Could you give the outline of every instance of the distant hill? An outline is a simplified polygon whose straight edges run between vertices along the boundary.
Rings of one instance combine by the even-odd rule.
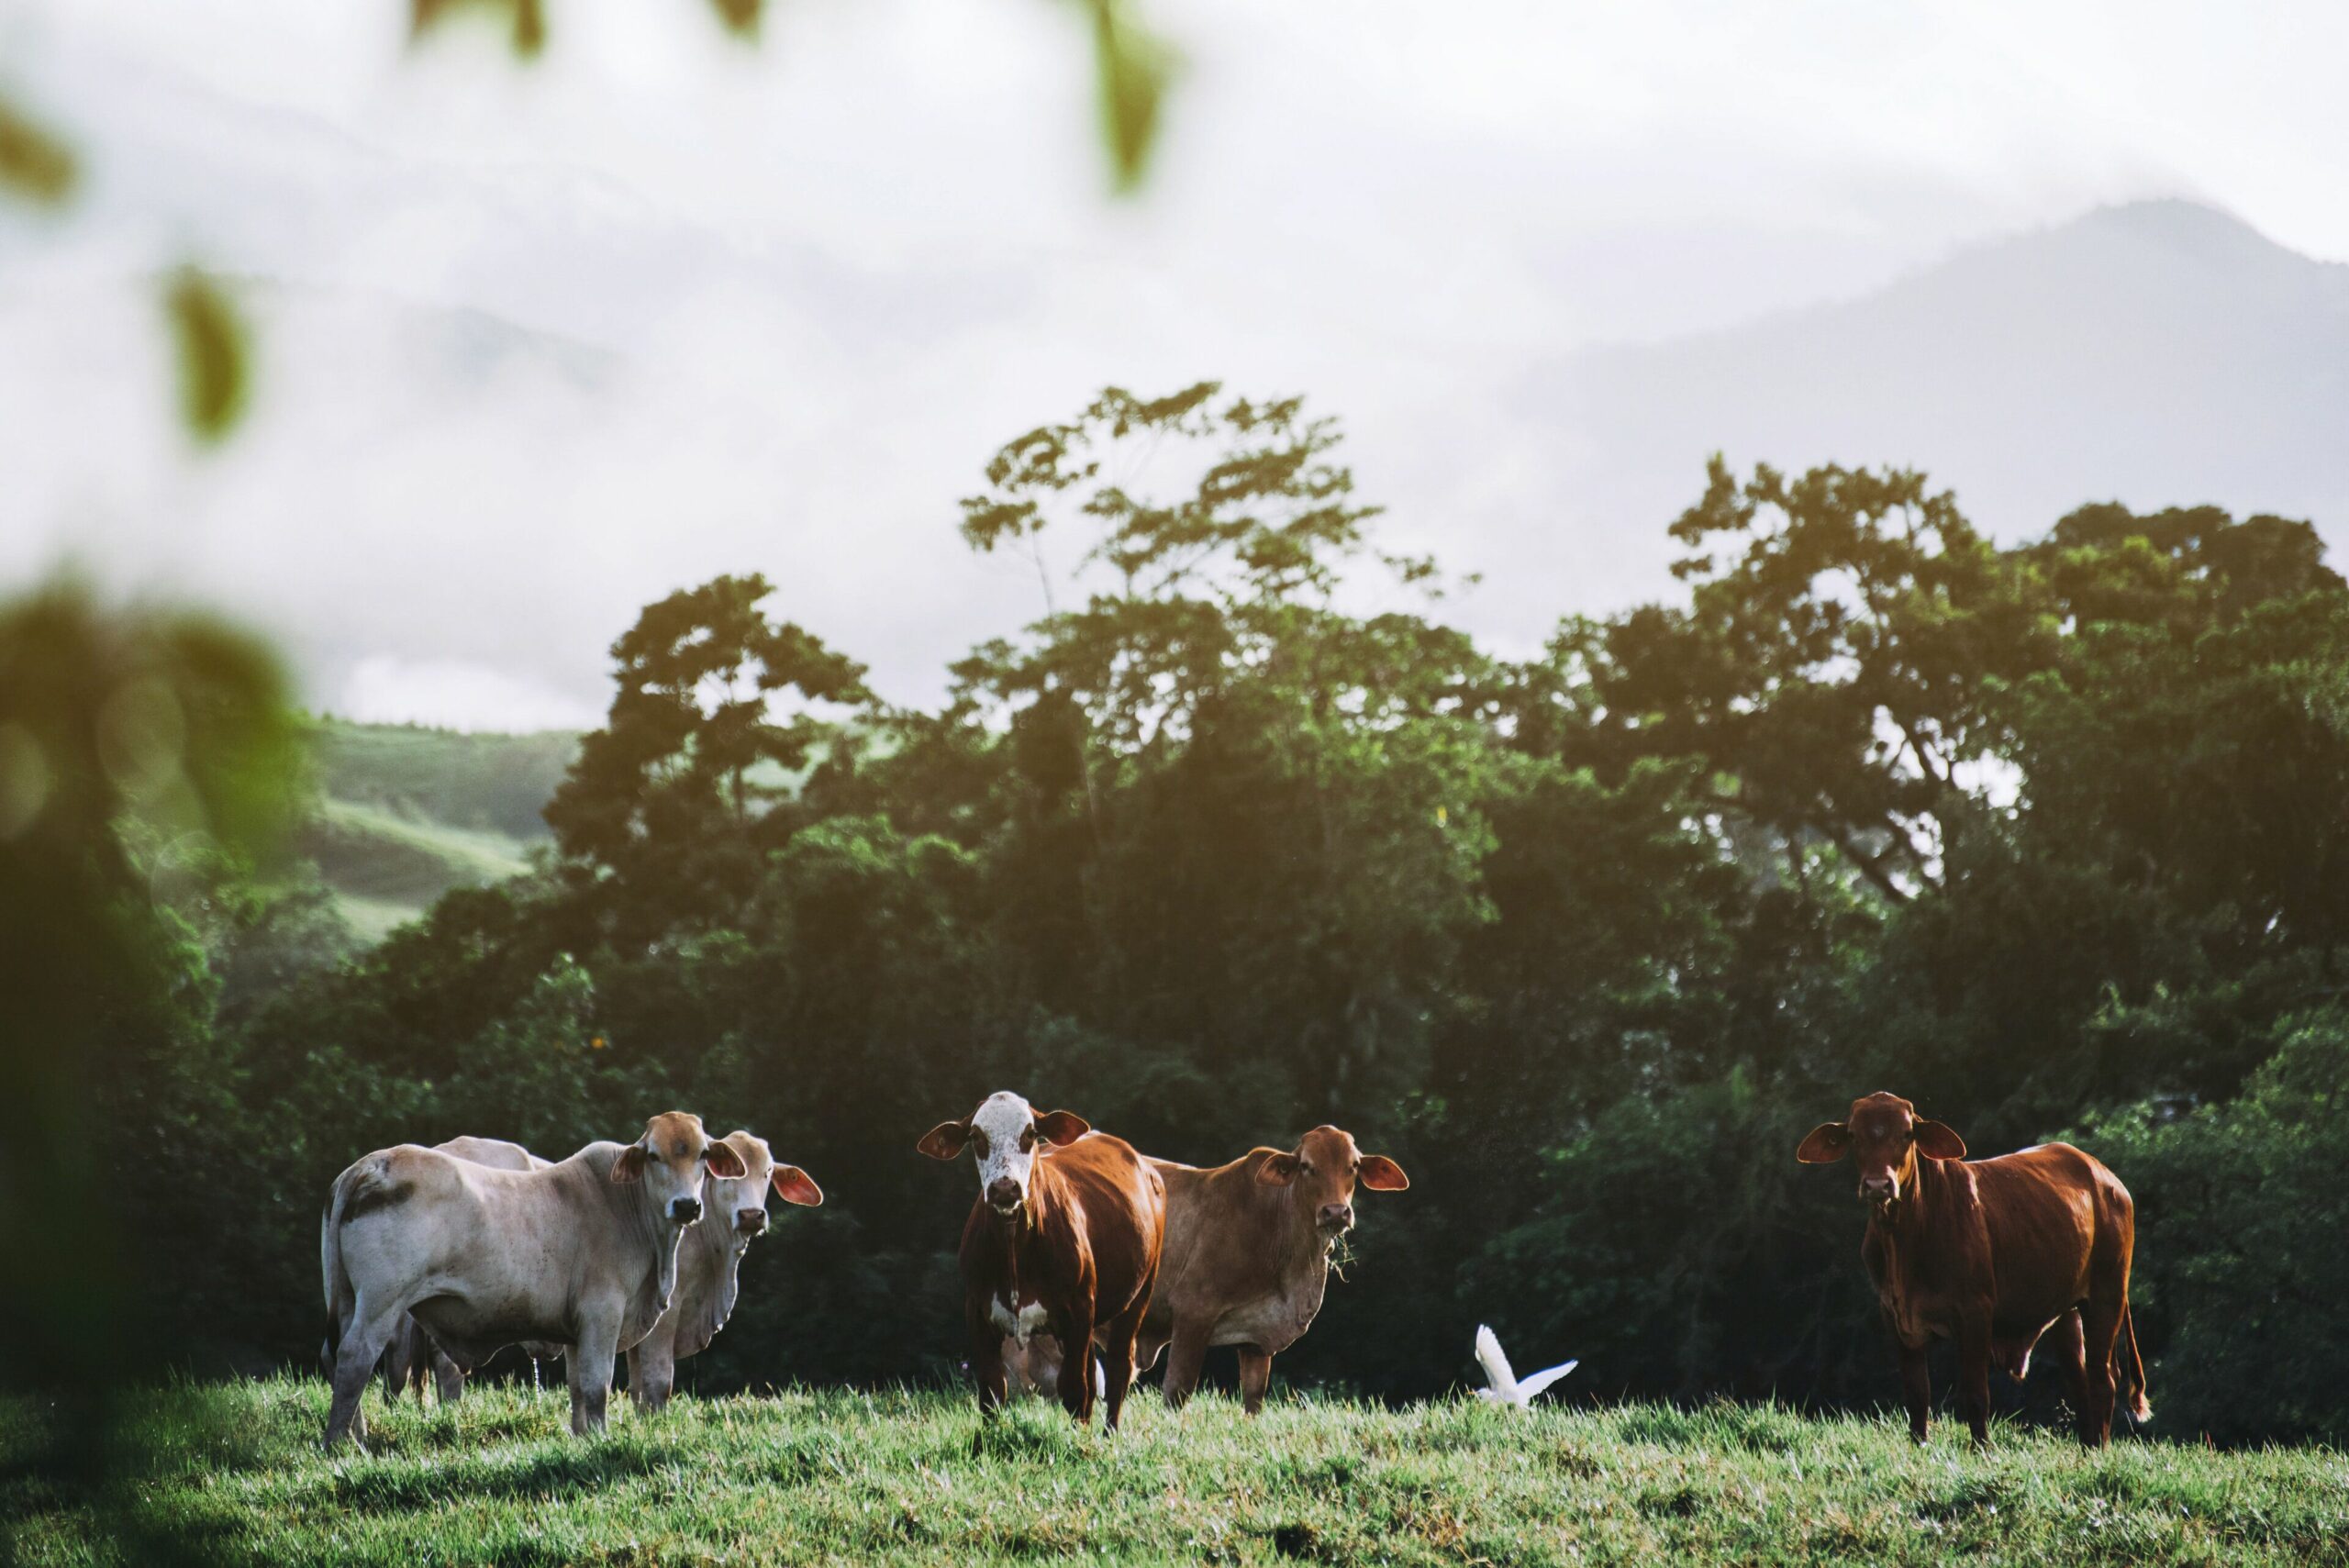
[[[579,736],[564,730],[517,735],[467,733],[410,726],[362,725],[328,718],[312,725],[309,749],[320,799],[296,837],[298,852],[315,861],[353,931],[371,940],[417,917],[451,887],[485,885],[527,870],[530,851],[552,839],[540,813],[578,751]]]
[[[1698,495],[1705,456],[1718,449],[1741,468],[1761,460],[1792,471],[1820,463],[1915,466],[1955,491],[1967,515],[2004,539],[2042,529],[2081,503],[2117,499],[2141,508],[2213,502],[2241,516],[2263,510],[2315,521],[2339,553],[2349,538],[2349,265],[2314,261],[2276,244],[2231,216],[2186,201],[2156,201],[2100,209],[2076,220],[1966,250],[1867,295],[1691,337],[1573,351],[1526,376],[1519,413],[1547,435],[1540,454],[1558,508],[1545,525],[1508,540],[1511,569],[1490,579],[1478,598],[1519,634],[1537,633],[1563,598],[1619,605],[1661,592],[1671,547],[1661,528]]]

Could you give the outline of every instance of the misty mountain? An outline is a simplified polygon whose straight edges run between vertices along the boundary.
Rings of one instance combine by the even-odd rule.
[[[2101,209],[2074,221],[1966,250],[1861,298],[1765,317],[1731,330],[1576,351],[1531,372],[1520,388],[1527,416],[1545,428],[1561,524],[1525,550],[1486,609],[1527,630],[1563,600],[1558,584],[1589,561],[1604,563],[1587,595],[1612,604],[1655,594],[1671,550],[1662,528],[1698,495],[1708,452],[1797,470],[1820,463],[1917,466],[1955,490],[1967,515],[2003,538],[2039,531],[2081,502],[2116,498],[2139,508],[2211,502],[2241,514],[2266,511],[2314,520],[2338,551],[2349,534],[2349,265],[2316,261],[2273,243],[2233,217],[2188,201],[2157,201]]]

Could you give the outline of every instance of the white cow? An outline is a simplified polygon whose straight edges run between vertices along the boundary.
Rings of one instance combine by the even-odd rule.
[[[445,1353],[440,1351],[411,1314],[403,1317],[383,1358],[384,1390],[387,1403],[395,1403],[403,1388],[412,1388],[420,1405],[429,1373],[442,1406],[458,1403],[465,1388],[465,1373]],[[440,1151],[493,1168],[515,1171],[543,1169],[550,1164],[518,1144],[502,1140],[461,1136],[433,1146]],[[562,1355],[562,1346],[533,1341],[520,1347],[532,1362],[535,1385],[538,1362]],[[330,1362],[326,1370],[330,1379],[333,1371]]]
[[[707,1175],[739,1179],[745,1168],[733,1148],[709,1139],[697,1117],[674,1111],[652,1118],[632,1145],[597,1142],[543,1170],[507,1172],[410,1144],[366,1155],[337,1177],[322,1220],[321,1254],[335,1390],[325,1440],[365,1438],[361,1395],[403,1314],[413,1313],[459,1367],[473,1367],[507,1344],[536,1340],[566,1345],[573,1433],[603,1429],[615,1358],[651,1332],[674,1296],[679,1237],[701,1218]]]
[[[687,1230],[679,1247],[676,1292],[669,1308],[649,1334],[628,1352],[631,1399],[650,1413],[663,1408],[673,1390],[676,1362],[701,1352],[724,1325],[738,1300],[740,1264],[752,1239],[765,1232],[769,1222],[766,1199],[769,1187],[788,1204],[814,1207],[822,1203],[822,1194],[811,1178],[796,1166],[776,1164],[767,1141],[740,1129],[721,1140],[743,1161],[744,1174],[731,1179],[712,1175],[703,1219]]]

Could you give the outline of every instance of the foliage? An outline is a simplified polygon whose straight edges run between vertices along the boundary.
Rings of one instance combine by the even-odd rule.
[[[58,205],[68,198],[78,179],[78,165],[71,150],[56,136],[5,99],[0,99],[0,189],[37,205]]]
[[[106,1454],[109,1398],[121,1380],[161,1358],[141,1282],[224,1308],[237,1289],[202,1243],[219,1193],[202,1181],[236,1169],[239,1111],[228,1085],[234,1049],[211,1025],[221,985],[185,920],[158,900],[156,845],[189,855],[267,856],[294,793],[294,732],[278,668],[260,645],[207,617],[166,610],[105,606],[82,584],[65,580],[0,607],[0,990],[9,1016],[0,1033],[0,1103],[9,1106],[10,1132],[0,1143],[0,1251],[9,1258],[9,1287],[0,1294],[0,1335],[13,1349],[0,1367],[8,1385],[49,1390],[58,1411],[52,1448],[33,1457],[33,1473],[69,1488],[91,1477]],[[123,1170],[123,1151],[137,1147],[143,1169],[178,1178],[143,1183]]]
[[[1144,24],[1136,0],[1079,0],[1091,31],[1100,140],[1108,160],[1113,192],[1130,195],[1144,183],[1159,138],[1164,100],[1178,66],[1174,50]],[[410,37],[419,39],[456,16],[487,12],[502,22],[515,57],[533,61],[545,50],[548,37],[545,0],[408,0]],[[708,0],[718,22],[736,38],[755,40],[766,14],[766,0]]]
[[[108,1551],[91,1513],[0,1480],[0,1513],[17,1518],[17,1560],[30,1564],[105,1564],[198,1546],[217,1562],[400,1564],[494,1562],[876,1562],[954,1564],[1054,1561],[1601,1563],[1839,1562],[1935,1564],[1959,1559],[2070,1565],[2212,1562],[2327,1565],[2349,1562],[2344,1461],[2328,1450],[2224,1453],[2166,1444],[2127,1445],[2083,1459],[2064,1436],[1998,1429],[1986,1455],[1943,1441],[1918,1451],[1883,1418],[1811,1421],[1773,1406],[1506,1411],[1455,1398],[1399,1412],[1342,1403],[1276,1399],[1260,1418],[1211,1396],[1174,1413],[1144,1396],[1113,1441],[1030,1401],[1011,1408],[974,1458],[970,1401],[932,1392],[808,1393],[707,1401],[685,1395],[651,1420],[618,1410],[610,1437],[584,1443],[564,1430],[562,1395],[477,1388],[453,1411],[370,1413],[376,1451],[357,1459],[318,1451],[324,1390],[316,1381],[160,1391],[138,1411],[148,1462],[112,1502],[143,1551]],[[0,1466],[40,1419],[22,1404],[0,1407]]]
[[[191,265],[182,267],[169,284],[163,300],[179,353],[182,421],[199,440],[209,443],[222,439],[242,417],[250,399],[251,368],[245,323],[228,287],[218,279]]]
[[[2335,1006],[2282,1023],[2276,1054],[2254,1073],[2239,1099],[2171,1117],[2162,1102],[2096,1118],[2076,1136],[2125,1165],[2138,1207],[2139,1263],[2132,1287],[2135,1309],[2168,1346],[2160,1415],[2227,1440],[2349,1441],[2349,1412],[2338,1396],[2349,1384],[2349,1343],[2339,1305],[2349,1296],[2349,1260],[2340,1243],[2349,1215],[2339,1175],[2335,1140],[2349,1100],[2349,1008]]]

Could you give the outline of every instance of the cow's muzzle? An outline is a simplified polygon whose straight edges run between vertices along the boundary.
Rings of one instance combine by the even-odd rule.
[[[767,1228],[769,1217],[764,1207],[750,1207],[738,1210],[736,1216],[736,1229],[739,1233],[751,1237],[762,1235]]]
[[[1317,1213],[1317,1222],[1319,1229],[1326,1233],[1337,1234],[1350,1230],[1354,1223],[1354,1214],[1352,1205],[1347,1202],[1322,1205]]]
[[[1881,1176],[1862,1176],[1859,1192],[1863,1201],[1880,1208],[1887,1208],[1898,1201],[1899,1194],[1898,1178],[1890,1175]]]
[[[1018,1183],[1009,1177],[998,1177],[988,1184],[985,1195],[987,1204],[997,1215],[1008,1218],[1016,1214],[1021,1207],[1024,1195]]]
[[[672,1199],[669,1207],[669,1217],[672,1222],[681,1225],[691,1225],[699,1221],[703,1212],[703,1205],[698,1197],[683,1196]]]

